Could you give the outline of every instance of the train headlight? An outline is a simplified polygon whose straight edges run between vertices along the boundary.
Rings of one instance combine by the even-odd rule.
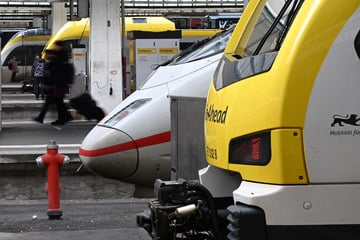
[[[270,132],[261,133],[231,140],[229,150],[229,162],[233,164],[239,164],[260,165],[264,165],[268,164],[271,158]]]

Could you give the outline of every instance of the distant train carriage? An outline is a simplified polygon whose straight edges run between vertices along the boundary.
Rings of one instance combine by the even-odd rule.
[[[44,56],[45,50],[54,48],[55,42],[60,40],[65,42],[66,47],[69,49],[75,48],[80,46],[82,48],[87,48],[89,43],[90,29],[90,18],[84,18],[77,21],[69,21],[62,26],[49,40],[47,44],[43,50],[43,58]],[[157,32],[172,31],[176,30],[175,28],[175,24],[169,20],[163,17],[158,17],[138,16],[136,17],[125,17],[125,34],[131,31],[148,31]],[[132,55],[130,52],[132,48],[131,41],[126,40],[124,44],[125,50],[125,58],[127,62],[127,66],[126,70],[128,75],[127,75],[126,79],[130,79],[130,72],[131,68],[128,66],[133,65]],[[88,69],[85,65],[85,72],[88,76],[87,69]]]
[[[90,29],[90,18],[84,18],[79,21],[69,21],[53,36],[51,38],[46,46],[46,49],[53,49],[54,44],[57,40],[61,40],[65,41],[69,44],[75,45],[78,44],[86,44],[88,40]],[[150,31],[154,32],[171,31],[178,29],[175,23],[168,19],[164,17],[125,17],[125,28],[126,34],[130,31]],[[182,33],[182,38],[180,41],[180,50],[187,48],[191,42],[191,44],[200,40],[213,36],[221,31],[220,29],[181,29]]]
[[[90,33],[90,18],[84,18],[78,21],[69,21],[54,35],[51,38],[48,42],[44,50],[53,48],[55,42],[59,40],[65,41],[68,47],[75,47],[79,45],[87,46]],[[165,17],[158,17],[138,16],[136,17],[125,17],[125,34],[131,31],[145,31],[158,32],[173,31],[177,30],[174,23]],[[181,29],[180,50],[182,50],[199,41],[213,36],[223,30],[218,29]],[[126,41],[124,45],[125,46],[125,50],[127,65],[126,72],[127,70],[127,75],[126,79],[130,79],[130,76],[133,76],[132,68],[129,66],[134,66],[134,61],[132,52],[133,46],[132,41]],[[126,85],[131,85],[128,81]]]
[[[202,16],[197,15],[191,16],[178,15],[174,15],[165,16],[169,19],[174,22],[177,29],[225,29],[230,26],[237,23],[240,17],[241,17],[241,13],[233,12],[235,13],[219,13]]]
[[[36,28],[32,29],[28,29],[20,31],[13,36],[6,44],[3,48],[1,52],[2,68],[2,83],[10,83],[11,72],[8,68],[8,63],[14,55],[16,57],[19,68],[19,71],[16,76],[16,82],[20,82],[31,79],[31,68],[36,54],[40,54],[47,42],[50,38],[51,34],[49,30],[41,28]]]

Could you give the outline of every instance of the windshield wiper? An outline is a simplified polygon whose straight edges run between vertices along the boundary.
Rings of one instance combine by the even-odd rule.
[[[280,33],[276,43],[275,49],[277,52],[280,48],[282,42],[287,33],[289,28],[293,21],[299,9],[303,2],[302,0],[300,1],[297,0],[294,4],[287,17],[285,25],[283,29]]]
[[[267,40],[271,35],[273,31],[276,27],[285,13],[287,9],[291,3],[292,1],[290,0],[288,1],[286,1],[285,4],[279,13],[270,27],[264,36],[261,40],[256,49],[253,53],[253,55],[258,55],[261,49]]]

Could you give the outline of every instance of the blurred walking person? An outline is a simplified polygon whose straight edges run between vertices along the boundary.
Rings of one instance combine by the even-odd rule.
[[[64,98],[69,86],[67,85],[73,80],[74,74],[74,69],[73,64],[68,62],[69,58],[68,53],[64,46],[64,41],[57,41],[55,44],[56,48],[50,51],[51,55],[46,65],[45,71],[46,75],[45,76],[44,87],[46,90],[46,99],[42,109],[38,116],[34,120],[42,124],[48,108],[49,104],[55,104],[57,109],[58,117],[57,121],[51,122],[52,125],[63,125],[72,119],[71,115],[67,111],[67,109],[64,103]]]

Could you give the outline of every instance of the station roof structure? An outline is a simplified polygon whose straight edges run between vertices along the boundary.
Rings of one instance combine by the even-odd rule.
[[[225,12],[242,12],[244,4],[244,0],[121,0],[121,3],[124,3],[124,11],[126,16],[147,15],[202,15]],[[12,1],[0,1],[0,28],[14,28],[24,26],[31,26],[35,18],[47,19],[51,14],[52,8],[51,6],[52,2],[64,2],[65,6],[69,9],[68,14],[68,19],[70,20],[77,17],[77,12],[78,0],[28,0],[26,1],[14,0]]]

